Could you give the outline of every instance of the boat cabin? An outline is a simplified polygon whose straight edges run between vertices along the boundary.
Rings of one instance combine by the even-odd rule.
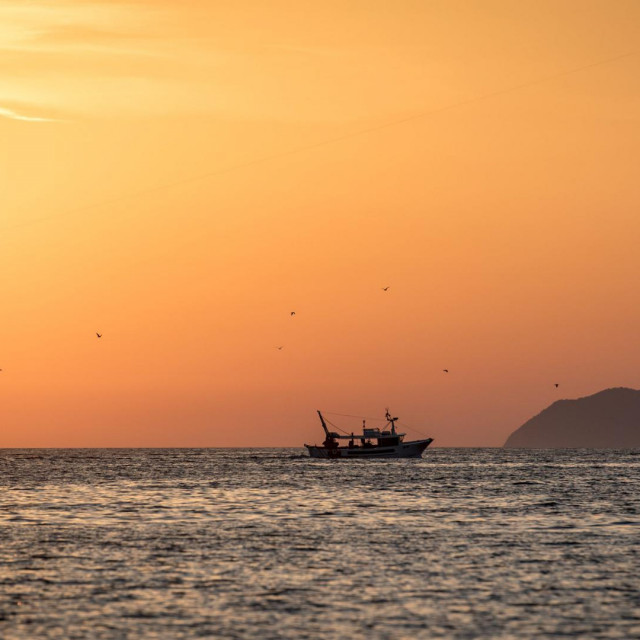
[[[326,436],[326,438],[323,444],[325,448],[331,449],[335,449],[339,447],[339,440],[349,440],[348,445],[348,449],[379,447],[392,447],[399,446],[403,441],[405,434],[396,432],[395,422],[398,418],[391,416],[387,410],[386,417],[392,428],[382,430],[378,428],[367,428],[364,421],[362,435],[357,436],[353,433],[345,435],[329,431],[320,412],[318,411]],[[372,440],[378,441],[373,444]]]

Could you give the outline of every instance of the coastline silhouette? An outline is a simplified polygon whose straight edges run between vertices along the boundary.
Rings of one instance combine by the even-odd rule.
[[[621,387],[604,390],[592,395],[572,400],[558,400],[529,420],[511,434],[504,444],[504,448],[633,448],[640,447],[640,391],[628,388]]]

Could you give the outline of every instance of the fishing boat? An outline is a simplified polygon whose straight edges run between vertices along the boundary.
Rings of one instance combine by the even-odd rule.
[[[311,458],[335,459],[340,458],[419,458],[433,440],[432,438],[405,442],[403,437],[407,434],[397,432],[395,424],[398,418],[392,417],[387,409],[386,414],[387,425],[383,429],[377,428],[367,428],[363,420],[362,435],[348,434],[340,434],[329,429],[320,411],[318,413],[325,435],[325,439],[322,446],[305,444]],[[340,445],[341,439],[349,442],[344,446]]]

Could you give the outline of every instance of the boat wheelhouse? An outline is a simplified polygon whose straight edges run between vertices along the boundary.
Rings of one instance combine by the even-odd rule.
[[[396,428],[395,423],[399,418],[391,416],[387,409],[386,414],[387,424],[385,428],[367,428],[364,422],[361,435],[352,434],[340,434],[334,431],[330,431],[320,411],[318,413],[325,435],[325,439],[322,446],[305,444],[311,458],[414,458],[421,457],[423,452],[433,440],[433,438],[404,442],[405,433],[399,433]],[[339,445],[341,440],[349,442],[343,446]]]

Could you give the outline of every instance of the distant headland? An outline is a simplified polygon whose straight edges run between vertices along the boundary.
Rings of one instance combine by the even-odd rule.
[[[510,435],[505,444],[504,448],[640,448],[640,391],[621,387],[604,390],[593,395],[573,400],[558,400],[528,421]]]

